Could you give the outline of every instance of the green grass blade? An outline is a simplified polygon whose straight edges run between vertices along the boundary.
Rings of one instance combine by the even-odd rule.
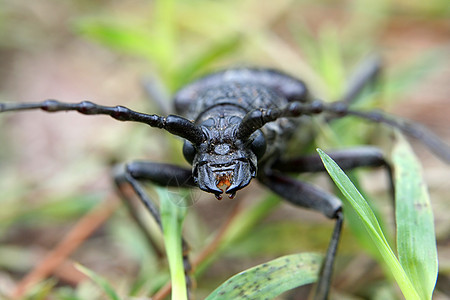
[[[141,26],[129,23],[125,24],[108,19],[104,20],[100,20],[91,18],[83,18],[78,20],[74,24],[75,30],[84,36],[118,51],[124,53],[134,55],[139,55],[147,58],[151,60],[155,59],[160,59],[162,55],[160,49],[155,45],[158,45],[158,41],[154,34]]]
[[[176,0],[165,0],[163,1],[155,1],[153,20],[153,25],[151,31],[156,35],[156,44],[152,46],[156,48],[160,61],[157,63],[168,66],[172,63],[177,54],[177,30],[175,24],[176,17],[174,13]]]
[[[160,207],[161,219],[163,230],[163,234],[166,251],[168,259],[172,286],[172,299],[183,300],[187,300],[187,294],[186,281],[182,256],[182,226],[187,210],[185,206],[176,205],[175,203],[180,203],[180,199],[174,199],[174,197],[183,197],[179,194],[171,193],[166,189],[160,188],[156,188],[157,191],[160,198]]]
[[[409,276],[417,291],[422,299],[431,299],[436,282],[438,269],[437,252],[432,209],[425,183],[421,173],[421,166],[406,140],[398,133],[398,141],[393,151],[393,160],[395,173],[396,189],[396,211],[397,233],[397,248],[400,263]]]
[[[322,260],[322,256],[315,253],[300,253],[281,257],[266,263],[253,267],[234,276],[229,279],[210,294],[205,300],[230,299],[271,299],[290,289],[306,284],[312,283],[317,280]]]
[[[320,149],[317,150],[329,174],[344,196],[345,198],[361,219],[363,224],[374,242],[384,261],[388,270],[390,270],[406,299],[421,299],[418,295],[411,281],[390,247],[373,212],[365,199],[361,195],[346,175],[332,159]]]
[[[101,287],[109,299],[114,300],[119,300],[121,299],[115,291],[113,287],[110,285],[108,281],[91,270],[79,264],[76,264],[76,268],[86,275],[87,276],[99,286]]]
[[[241,36],[230,36],[223,40],[224,41],[217,42],[211,45],[204,51],[199,54],[195,57],[193,57],[184,64],[175,75],[175,86],[172,88],[179,89],[193,79],[193,75],[197,72],[202,70],[213,63],[219,61],[223,57],[230,55],[237,50],[241,44],[242,40]]]

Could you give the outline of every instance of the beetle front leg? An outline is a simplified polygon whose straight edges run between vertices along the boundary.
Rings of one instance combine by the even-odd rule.
[[[144,190],[139,181],[149,181],[156,184],[168,187],[180,187],[184,188],[196,186],[191,174],[191,170],[179,167],[175,165],[140,161],[136,161],[127,164],[115,174],[114,179],[116,185],[119,193],[129,209],[132,216],[140,227],[143,229],[153,247],[158,251],[153,241],[146,230],[135,207],[131,204],[131,200],[122,190],[124,184],[129,184],[140,200],[148,210],[162,231],[161,219],[158,207],[147,194]],[[181,237],[182,241],[183,254],[183,261],[188,292],[191,286],[191,281],[189,274],[191,271],[191,265],[188,258],[189,246],[183,237]]]
[[[311,184],[299,181],[283,175],[275,171],[273,172],[270,171],[266,174],[259,176],[260,181],[274,192],[291,203],[297,206],[313,209],[322,213],[329,218],[336,220],[334,229],[322,267],[319,280],[317,284],[315,296],[315,300],[324,300],[328,298],[334,262],[341,232],[343,222],[342,203],[338,198],[330,194]]]
[[[191,170],[168,164],[139,161],[127,163],[123,169],[118,170],[114,177],[114,181],[122,196],[125,196],[121,189],[124,182],[130,184],[136,194],[148,210],[156,222],[161,228],[161,222],[158,208],[145,192],[139,182],[139,180],[151,182],[162,186],[171,187],[194,187],[196,186],[191,174]]]

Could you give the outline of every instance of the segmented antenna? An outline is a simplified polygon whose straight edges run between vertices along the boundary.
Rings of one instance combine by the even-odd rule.
[[[379,123],[383,123],[398,129],[409,136],[417,139],[430,149],[434,154],[446,162],[450,164],[450,146],[445,143],[435,134],[423,125],[404,119],[397,117],[391,116],[387,114],[375,111],[365,112],[351,110],[347,110],[347,115],[351,115]]]
[[[423,126],[410,121],[396,117],[377,111],[360,111],[349,109],[347,103],[341,102],[335,102],[329,104],[319,100],[315,100],[309,103],[292,102],[282,109],[275,108],[271,109],[255,109],[246,114],[241,123],[237,132],[237,137],[245,142],[250,138],[251,134],[262,127],[266,124],[274,121],[281,117],[297,117],[303,115],[312,115],[324,113],[328,113],[335,117],[354,116],[374,122],[386,124],[400,130],[407,135],[417,139],[430,149],[437,156],[446,162],[450,164],[450,147],[441,140],[432,132]]]
[[[165,117],[157,115],[151,115],[134,111],[123,106],[103,106],[87,101],[83,101],[79,103],[65,103],[55,100],[46,100],[46,101],[34,103],[0,103],[0,112],[13,111],[40,109],[48,112],[69,111],[76,111],[83,114],[90,115],[108,115],[115,119],[122,121],[129,121],[143,123],[153,127],[164,129],[173,134],[188,140],[195,145],[199,144],[204,140],[204,136],[200,127],[196,125],[191,121],[180,116],[172,115]]]

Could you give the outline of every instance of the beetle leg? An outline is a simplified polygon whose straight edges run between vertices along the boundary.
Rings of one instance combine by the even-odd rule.
[[[162,230],[161,220],[159,211],[156,205],[144,190],[139,181],[149,181],[159,185],[171,187],[192,187],[196,186],[192,176],[192,170],[168,164],[138,161],[127,164],[115,174],[114,179],[116,185],[119,193],[129,209],[132,216],[146,235],[153,247],[158,251],[158,249],[150,236],[144,226],[135,207],[131,203],[130,199],[123,191],[123,185],[126,183],[130,185],[138,197],[145,206],[161,229]],[[188,291],[192,285],[191,280],[188,274],[191,272],[191,265],[188,258],[189,246],[182,236],[183,260]]]
[[[268,173],[259,177],[259,180],[270,189],[294,205],[309,208],[320,212],[329,218],[335,219],[336,221],[334,229],[322,267],[319,280],[316,289],[315,300],[323,300],[327,299],[331,282],[334,262],[343,222],[342,207],[342,202],[336,197],[311,184],[296,180],[287,176],[285,176],[275,171],[273,172],[269,171]]]
[[[377,82],[380,78],[380,74],[382,66],[381,59],[377,54],[366,57],[356,68],[356,69],[351,76],[348,82],[347,88],[343,96],[340,101],[350,105],[356,101],[358,97],[361,93],[366,87],[375,87]]]
[[[159,227],[161,227],[160,215],[157,207],[145,192],[138,181],[149,181],[161,186],[172,187],[180,187],[184,188],[196,186],[191,174],[193,171],[175,165],[141,161],[135,161],[130,163],[126,164],[124,168],[119,167],[114,177],[115,183],[122,198],[126,200],[125,202],[131,213],[134,219],[138,222],[138,226],[145,228],[139,218],[136,209],[130,204],[131,202],[122,190],[124,182],[130,184],[136,194],[155,220]]]
[[[192,171],[189,167],[189,169],[170,164],[159,163],[144,161],[135,161],[127,164],[126,163],[125,172],[131,175],[134,179],[139,180],[151,181],[151,182],[162,186],[177,187],[188,188],[193,187],[197,187],[195,183],[192,176]]]
[[[395,193],[395,189],[392,169],[389,163],[385,159],[381,150],[375,147],[367,146],[362,146],[353,148],[327,152],[332,159],[345,171],[361,167],[383,167],[386,171],[388,178],[389,187],[392,198],[394,201]],[[313,155],[308,155],[285,159],[280,159],[273,164],[271,168],[283,172],[293,172],[297,173],[316,172],[326,172],[325,168],[318,154],[311,154]]]

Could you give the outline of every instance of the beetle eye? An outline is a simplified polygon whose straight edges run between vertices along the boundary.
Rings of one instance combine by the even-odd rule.
[[[193,163],[194,158],[196,154],[196,150],[192,143],[186,140],[185,139],[183,146],[183,154],[186,160],[191,164]]]
[[[265,138],[263,134],[260,130],[258,130],[255,132],[256,136],[255,138],[252,142],[251,145],[251,149],[258,159],[260,159],[265,153],[267,144]]]

